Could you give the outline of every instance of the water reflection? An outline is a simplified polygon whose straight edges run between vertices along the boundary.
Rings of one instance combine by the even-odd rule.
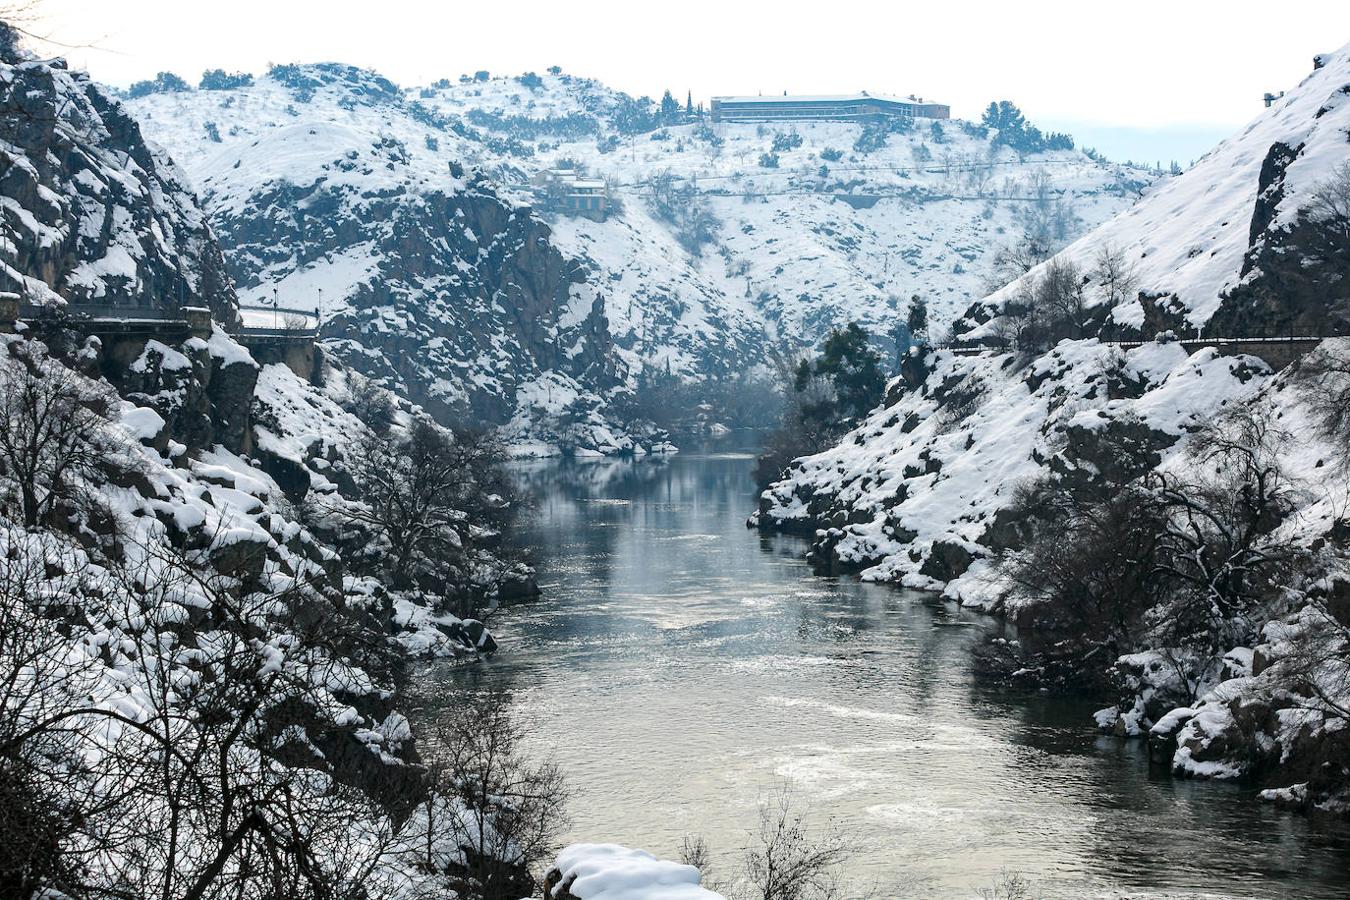
[[[493,660],[463,668],[434,667],[422,675],[444,697],[489,685],[512,690],[535,721],[538,744],[553,747],[575,790],[573,838],[619,840],[672,856],[685,832],[703,832],[725,865],[753,822],[756,798],[782,778],[791,778],[812,801],[814,814],[837,819],[866,845],[858,869],[885,886],[915,879],[921,887],[891,887],[888,896],[971,896],[1007,869],[1031,874],[1047,896],[1116,896],[1349,897],[1350,835],[1342,825],[1313,830],[1306,821],[1253,802],[1248,788],[1178,780],[1149,766],[1140,746],[1098,737],[1087,727],[1091,705],[992,689],[971,679],[968,648],[991,623],[930,597],[839,579],[811,577],[797,539],[759,536],[742,526],[753,499],[750,454],[714,450],[667,459],[523,464],[519,478],[538,495],[538,522],[525,536],[540,571],[544,600],[503,613],[493,624],[506,650]]]

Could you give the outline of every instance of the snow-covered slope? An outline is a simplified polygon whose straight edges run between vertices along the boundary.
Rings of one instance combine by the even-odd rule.
[[[950,542],[974,553],[1019,481],[1046,469],[1055,458],[1078,451],[1074,439],[1113,423],[1143,426],[1164,451],[1234,398],[1256,396],[1270,371],[1261,360],[1221,357],[1211,348],[1190,353],[1174,342],[1123,351],[1091,339],[1065,342],[1024,366],[1010,352],[971,357],[940,350],[912,359],[907,376],[892,384],[887,403],[835,448],[798,462],[788,477],[766,493],[761,506],[765,523],[852,522],[828,540],[835,558],[872,576],[931,586],[961,575],[929,561],[933,542]],[[1308,196],[1350,158],[1350,54],[1342,50],[1245,129],[1186,172],[1154,188],[1135,206],[1062,252],[1090,274],[1100,247],[1115,247],[1137,271],[1138,293],[1107,307],[1104,289],[1090,275],[1085,287],[1088,306],[1120,323],[1143,324],[1143,306],[1178,309],[1189,326],[1202,326],[1236,300],[1224,290],[1260,282],[1269,270],[1253,267],[1244,275],[1244,262],[1286,238],[1306,217]],[[975,306],[958,322],[966,339],[994,336],[1005,304],[1044,275],[1048,262]],[[1278,191],[1260,186],[1267,179],[1263,163],[1277,146],[1302,148],[1284,168]],[[1324,311],[1345,293],[1349,282],[1324,280],[1320,296]],[[1271,307],[1292,302],[1269,289]],[[1314,264],[1296,258],[1300,269]]]
[[[222,240],[244,303],[320,310],[327,346],[347,364],[407,394],[448,422],[506,422],[535,393],[558,398],[560,408],[604,408],[614,390],[631,380],[627,364],[617,351],[606,317],[609,285],[589,272],[584,260],[558,252],[549,227],[478,174],[460,168],[466,139],[424,107],[408,102],[380,77],[346,66],[285,67],[245,89],[150,96],[134,103],[141,118],[191,169]],[[672,317],[660,339],[725,371],[752,350],[754,329],[714,327],[702,318],[710,311],[702,304],[688,322]],[[601,415],[593,426],[572,430],[578,446],[612,452],[635,445],[615,423]]]
[[[1019,238],[1028,219],[1058,217],[1061,242],[1127,206],[1147,176],[1061,149],[1025,158],[949,121],[939,144],[926,124],[867,153],[852,151],[861,127],[840,123],[802,125],[772,170],[759,165],[777,135],[746,125],[656,127],[647,104],[570,75],[462,81],[402,92],[374,73],[328,64],[278,67],[246,87],[153,94],[128,102],[150,135],[167,146],[192,176],[220,235],[244,302],[322,309],[329,342],[350,365],[392,381],[441,414],[504,421],[563,376],[570,396],[586,394],[604,422],[624,418],[607,407],[645,371],[687,378],[725,378],[763,367],[770,348],[813,345],[831,326],[858,319],[879,335],[890,332],[914,293],[927,297],[939,324],[982,294],[995,251]],[[603,222],[551,216],[548,226],[526,212],[530,176],[568,160],[609,181],[621,208]],[[516,416],[514,434],[557,429],[543,405]],[[707,239],[690,242],[679,221],[691,207],[706,212]],[[663,209],[653,184],[669,173]]]
[[[99,338],[60,320],[34,319],[27,312],[11,333],[0,335],[0,664],[8,843],[16,852],[6,874],[6,892],[186,896],[229,882],[246,893],[275,888],[278,867],[294,864],[307,881],[400,897],[453,894],[446,870],[465,856],[454,846],[440,870],[416,853],[429,842],[427,809],[407,719],[395,708],[402,664],[409,653],[471,655],[493,645],[486,632],[360,571],[321,535],[308,499],[335,505],[353,475],[342,454],[371,431],[342,406],[358,376],[331,365],[321,388],[279,364],[261,365],[218,324],[207,336]],[[234,295],[202,213],[117,104],[57,63],[29,60],[0,22],[0,195],[7,248],[22,248],[5,269],[29,302],[213,306],[227,324],[235,316]],[[296,835],[339,834],[336,845],[298,847]],[[401,402],[394,427],[404,426],[411,405]]]
[[[1172,327],[1183,337],[1209,325],[1213,334],[1286,334],[1292,326],[1305,334],[1325,333],[1326,322],[1318,314],[1346,297],[1350,264],[1344,247],[1297,247],[1313,192],[1346,160],[1350,126],[1350,63],[1342,51],[1319,57],[1323,65],[1244,128],[1204,156],[1184,176],[1163,180],[1147,190],[1139,203],[1066,248],[1061,256],[1089,272],[1104,248],[1118,252],[1132,269],[1137,294],[1112,307],[1100,281],[1087,286],[1088,305],[1098,307],[1108,323],[1149,336]],[[963,325],[988,317],[1044,271],[1042,267],[988,297]],[[971,328],[965,337],[986,337],[989,329]],[[1280,294],[1278,302],[1262,294]]]
[[[853,149],[864,131],[858,124],[834,123],[634,125],[641,103],[589,79],[550,73],[533,82],[507,77],[440,85],[419,92],[420,101],[487,134],[520,140],[530,151],[509,161],[525,173],[565,160],[607,180],[628,209],[648,205],[654,179],[667,174],[693,185],[721,225],[702,259],[671,251],[676,270],[658,276],[690,291],[706,284],[733,303],[737,297],[770,324],[774,335],[792,343],[814,343],[833,325],[856,319],[878,335],[888,333],[914,293],[928,298],[935,323],[941,326],[984,292],[995,252],[1020,238],[1035,197],[1067,200],[1073,212],[1062,242],[1127,207],[1150,177],[1143,172],[1093,161],[1078,151],[1057,150],[1023,156],[959,121],[940,122],[940,138],[925,119],[911,132],[890,134],[870,150]],[[590,254],[606,272],[624,272],[626,245],[591,248],[559,235],[561,247]],[[479,151],[467,158],[511,182],[511,171],[493,151]],[[639,221],[633,225],[643,236],[670,244],[670,224]],[[760,164],[765,153],[776,154],[775,169]],[[638,286],[629,274],[624,287]]]

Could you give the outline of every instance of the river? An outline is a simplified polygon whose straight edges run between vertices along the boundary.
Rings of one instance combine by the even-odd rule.
[[[516,465],[520,481],[538,497],[537,514],[522,536],[538,569],[543,599],[499,612],[491,625],[504,650],[471,665],[435,664],[418,676],[443,702],[487,685],[511,691],[530,725],[534,751],[553,753],[573,791],[568,839],[614,841],[675,858],[685,833],[702,833],[716,856],[713,876],[730,876],[763,797],[785,782],[817,821],[833,820],[860,845],[851,871],[886,897],[972,897],[1009,871],[1032,879],[1040,897],[1350,897],[1350,827],[1314,822],[1255,801],[1251,787],[1178,779],[1148,764],[1143,745],[1094,734],[1089,704],[1007,691],[975,681],[968,649],[991,622],[928,595],[810,574],[799,539],[763,536],[743,526],[754,504],[753,455],[733,438],[664,459],[529,462]]]

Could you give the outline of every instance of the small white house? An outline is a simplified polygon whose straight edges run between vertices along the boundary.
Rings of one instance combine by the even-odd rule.
[[[606,217],[608,208],[608,188],[603,180],[588,178],[574,169],[556,168],[542,171],[532,178],[532,190],[539,206],[544,209],[569,215],[581,216],[602,222]]]

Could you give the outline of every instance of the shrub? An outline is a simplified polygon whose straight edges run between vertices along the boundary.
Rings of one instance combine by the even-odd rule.
[[[712,127],[705,123],[698,125],[694,132],[694,137],[703,141],[713,147],[721,147],[724,143],[724,139],[715,132]]]
[[[160,72],[154,79],[137,82],[131,85],[127,92],[128,98],[135,99],[157,93],[170,93],[185,92],[191,90],[190,86],[180,77],[170,72]]]
[[[199,90],[227,90],[254,85],[254,77],[248,73],[227,73],[222,69],[214,69],[203,72],[199,84]]]
[[[886,146],[890,130],[882,123],[868,123],[863,126],[859,135],[853,145],[854,152],[866,155],[882,149]]]

